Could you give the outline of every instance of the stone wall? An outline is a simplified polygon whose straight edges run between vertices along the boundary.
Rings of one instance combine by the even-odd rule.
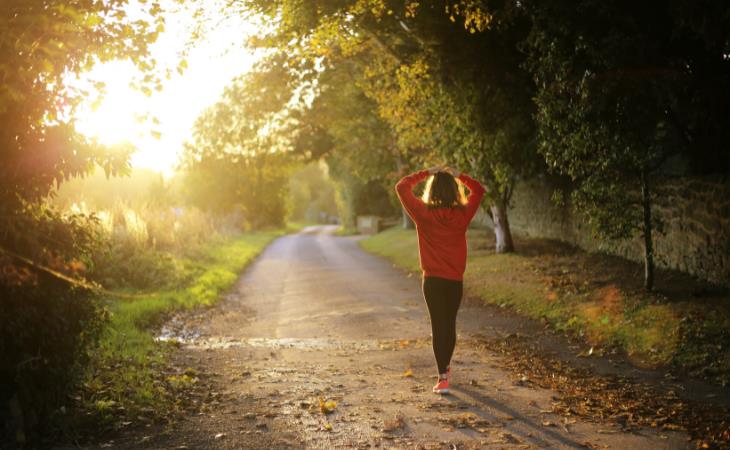
[[[653,213],[664,222],[664,234],[654,233],[656,267],[676,269],[724,286],[730,286],[730,180],[717,178],[675,178],[656,183]],[[545,178],[520,183],[516,188],[509,214],[510,225],[515,232],[523,235],[561,240],[578,246],[589,251],[601,251],[637,261],[643,261],[643,248],[641,238],[610,242],[597,239],[578,216],[572,212],[570,206],[557,206],[550,200],[554,187]],[[491,223],[487,217],[483,222],[490,227]]]

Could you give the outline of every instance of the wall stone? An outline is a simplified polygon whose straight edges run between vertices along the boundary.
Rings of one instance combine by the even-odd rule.
[[[663,233],[654,235],[656,267],[680,270],[711,282],[730,287],[730,179],[687,177],[666,179],[656,183],[653,212],[663,223]],[[573,212],[570,206],[557,206],[551,199],[554,187],[546,178],[520,182],[516,187],[509,213],[510,224],[514,232],[528,236],[561,240],[578,246],[588,251],[598,251],[624,257],[639,262],[643,261],[643,248],[640,236],[622,241],[607,241],[596,238],[581,218]],[[492,225],[488,217],[482,215],[481,220],[487,227]]]

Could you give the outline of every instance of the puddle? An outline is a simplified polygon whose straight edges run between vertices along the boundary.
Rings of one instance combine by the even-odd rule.
[[[222,337],[209,337],[181,343],[190,348],[205,349],[225,349],[235,347],[249,347],[279,349],[324,350],[367,350],[377,348],[378,343],[375,341],[328,339],[318,338],[243,338],[239,339]]]
[[[186,344],[193,343],[201,337],[201,333],[199,329],[195,329],[179,328],[173,321],[170,326],[164,324],[159,333],[155,338],[156,341],[163,342],[176,342],[182,344]]]
[[[367,339],[352,340],[329,338],[238,338],[222,336],[202,336],[199,330],[176,330],[164,326],[155,340],[166,342],[175,342],[186,348],[208,350],[223,349],[243,347],[281,349],[318,350],[346,350],[350,351],[383,350],[395,350],[404,349],[412,346],[421,347],[428,339],[410,340],[389,340]]]

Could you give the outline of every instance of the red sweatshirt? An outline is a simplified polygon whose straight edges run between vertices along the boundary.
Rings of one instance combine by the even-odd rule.
[[[425,170],[404,177],[396,185],[396,191],[403,206],[416,225],[418,240],[420,265],[424,276],[433,276],[453,280],[462,280],[466,265],[467,250],[466,237],[466,230],[477,210],[485,192],[480,183],[465,174],[461,174],[458,178],[470,191],[467,204],[463,207],[443,208],[430,208],[421,200],[413,194],[413,187],[426,179],[430,174]]]

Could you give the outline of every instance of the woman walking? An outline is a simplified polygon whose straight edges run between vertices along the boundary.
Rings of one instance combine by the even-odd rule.
[[[465,270],[467,253],[466,230],[479,206],[485,190],[476,180],[451,168],[440,166],[407,175],[397,183],[396,190],[401,203],[416,225],[418,238],[420,266],[423,273],[422,289],[429,313],[432,330],[432,344],[439,374],[437,383],[432,391],[439,394],[449,393],[450,361],[456,344],[456,318],[463,292],[463,275]],[[413,187],[428,178],[421,200],[414,195]],[[457,179],[470,190],[469,198],[465,198],[462,185]]]

